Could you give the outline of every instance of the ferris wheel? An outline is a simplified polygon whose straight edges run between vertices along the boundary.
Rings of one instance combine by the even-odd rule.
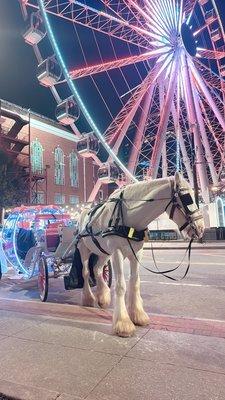
[[[20,0],[24,16],[29,22],[29,26],[24,35],[25,41],[33,46],[38,61],[37,76],[41,84],[50,88],[57,102],[56,117],[63,124],[70,126],[79,138],[77,148],[79,153],[85,157],[92,157],[99,166],[98,180],[89,199],[93,200],[102,184],[112,182],[121,183],[143,179],[171,176],[178,169],[193,185],[193,153],[195,158],[198,182],[203,200],[208,202],[210,188],[218,187],[224,177],[225,137],[225,40],[224,28],[216,0]]]

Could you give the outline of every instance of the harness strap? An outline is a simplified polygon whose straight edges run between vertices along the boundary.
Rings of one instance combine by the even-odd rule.
[[[103,249],[93,233],[92,227],[90,225],[88,228],[86,227],[88,235],[89,236],[90,236],[93,242],[99,250],[103,253],[107,255],[111,255]]]
[[[103,238],[107,236],[111,236],[114,235],[119,236],[124,238],[128,238],[136,242],[143,241],[145,236],[145,230],[138,231],[135,229],[131,227],[123,226],[119,225],[117,226],[112,226],[107,229],[108,230],[103,231],[101,235]]]

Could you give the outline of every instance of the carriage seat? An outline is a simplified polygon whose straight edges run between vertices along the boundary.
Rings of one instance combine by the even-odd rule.
[[[25,260],[25,258],[28,252],[36,243],[34,235],[33,230],[29,230],[22,228],[20,228],[17,235],[16,239],[16,243],[17,253],[19,257],[23,260]]]
[[[55,252],[60,242],[60,230],[63,224],[62,221],[57,221],[59,222],[50,223],[52,224],[47,225],[45,234],[46,240],[46,247],[47,251],[51,252]]]

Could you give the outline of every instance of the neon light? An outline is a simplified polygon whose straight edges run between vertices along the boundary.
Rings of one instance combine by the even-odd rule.
[[[79,94],[72,79],[71,79],[68,71],[57,43],[50,24],[47,13],[45,9],[43,0],[38,0],[39,7],[42,13],[46,26],[48,32],[49,38],[62,70],[67,81],[68,85],[74,96],[76,98],[81,109],[86,118],[94,132],[101,142],[109,154],[112,158],[127,176],[131,178],[134,181],[138,181],[128,170],[123,164],[113,151],[109,146],[107,142],[104,140],[103,136],[86,108],[84,103]]]

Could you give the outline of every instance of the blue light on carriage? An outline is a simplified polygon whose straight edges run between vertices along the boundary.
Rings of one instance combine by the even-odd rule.
[[[24,277],[28,277],[28,274],[17,254],[16,243],[16,229],[14,229],[13,232],[13,236],[12,240],[13,244],[13,248],[16,260],[18,264],[19,268],[19,270],[26,276]],[[15,225],[16,226],[17,222],[18,224],[19,219],[23,217],[24,216],[20,213],[18,213],[18,217],[16,218]]]

